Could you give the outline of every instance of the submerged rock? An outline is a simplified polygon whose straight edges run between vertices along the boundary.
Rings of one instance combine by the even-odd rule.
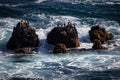
[[[59,43],[66,44],[64,45],[68,48],[73,48],[81,46],[80,45],[78,38],[78,33],[74,25],[70,23],[67,23],[69,24],[62,26],[64,27],[57,27],[53,28],[51,32],[48,33],[47,38],[47,42],[51,44],[55,45]]]
[[[67,52],[67,48],[64,44],[60,43],[58,44],[56,44],[54,49],[53,52],[54,53],[66,53]]]
[[[28,22],[22,21],[21,21],[16,25],[18,26],[14,27],[12,35],[8,42],[6,46],[8,48],[6,49],[13,50],[20,50],[21,48],[21,51],[24,50],[22,51],[26,53],[28,50],[29,49],[25,47],[30,47],[28,48],[33,47],[38,47],[39,45],[39,41],[38,36],[35,32],[35,29],[30,26]]]
[[[105,47],[101,45],[105,42],[105,41],[113,39],[114,35],[113,37],[113,34],[109,33],[104,29],[106,28],[102,28],[98,26],[93,26],[89,32],[89,34],[91,42],[93,42],[93,49],[108,49]]]

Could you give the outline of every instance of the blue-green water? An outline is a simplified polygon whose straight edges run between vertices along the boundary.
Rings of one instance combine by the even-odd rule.
[[[120,17],[120,1],[118,0],[0,0],[0,80],[120,80]],[[39,51],[34,54],[25,54],[27,55],[19,54],[12,54],[12,52],[8,51],[7,51],[5,46],[10,37],[12,33],[13,27],[15,27],[18,22],[23,19],[27,21],[31,24],[30,25],[36,28],[36,33],[38,34],[40,41]],[[71,51],[65,54],[62,54],[56,55],[52,53],[54,46],[50,45],[51,44],[46,43],[46,37],[49,31],[54,27],[59,24],[63,24],[69,22],[75,23],[75,24],[78,31],[80,46],[79,48],[87,48],[87,51]],[[99,25],[104,28],[109,32],[113,33],[115,37],[113,40],[107,41],[111,44],[108,45],[107,42],[104,45],[108,47],[108,50],[103,51],[105,50],[98,51],[92,50],[92,44],[89,39],[88,32],[93,25]]]

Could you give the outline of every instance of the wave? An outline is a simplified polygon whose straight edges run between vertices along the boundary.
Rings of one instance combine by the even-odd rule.
[[[75,4],[83,3],[86,4],[87,3],[95,5],[96,4],[103,4],[101,5],[110,4],[111,5],[116,4],[120,4],[120,1],[118,0],[113,0],[115,1],[111,0],[52,0],[54,1],[61,2],[65,2]]]
[[[36,3],[41,3],[45,1],[48,2],[52,1],[50,2],[62,2],[76,4],[82,3],[87,4],[85,3],[94,4],[92,5],[97,4],[103,4],[101,5],[106,4],[111,4],[109,5],[118,4],[119,6],[120,2],[119,0],[33,0],[29,1],[29,0],[20,1],[16,0],[12,1],[8,0],[3,0],[1,1],[0,2],[0,3],[4,4],[8,3],[9,4],[16,5],[14,4],[24,3],[22,4],[27,3],[31,3],[35,2]]]
[[[20,18],[25,16],[23,15],[28,15],[27,17],[33,16],[32,15],[33,14],[41,14],[43,13],[53,15],[67,15],[71,16],[84,17],[90,17],[106,19],[110,20],[114,20],[119,22],[120,21],[118,17],[119,15],[120,17],[119,12],[118,8],[120,6],[118,5],[99,5],[83,4],[72,4],[56,1],[55,2],[50,0],[43,1],[39,0],[34,0],[34,3],[30,1],[31,2],[24,2],[24,1],[20,3],[13,4],[7,3],[2,4],[2,2],[0,5],[1,13],[0,17],[14,17],[18,18],[18,17]],[[71,0],[70,2],[72,2]],[[40,5],[39,3],[40,1]],[[102,10],[102,14],[101,12]],[[30,13],[31,15],[29,15]],[[68,1],[69,3],[69,0]],[[36,4],[37,3],[39,4]]]
[[[1,29],[0,27],[0,40],[3,40],[5,37],[5,29]]]
[[[9,0],[0,0],[0,3],[3,4],[15,4],[24,3],[22,4],[26,3],[30,3],[36,0],[18,0],[20,1],[16,0],[13,1]]]
[[[13,9],[9,7],[4,6],[0,6],[0,11],[1,9],[0,16],[1,17],[18,17],[16,16],[21,15],[21,12],[17,10]]]
[[[97,73],[103,73],[103,74],[99,74],[99,76],[101,75],[101,77],[109,74],[113,77],[115,77],[119,79],[120,77],[116,77],[117,75],[118,74],[114,74],[113,75],[114,71],[118,71],[118,73],[120,73],[118,70],[120,69],[120,56],[116,55],[109,55],[110,51],[106,52],[106,54],[101,54],[98,50],[98,52],[93,51],[95,52],[84,52],[80,54],[81,53],[67,54],[56,55],[50,54],[43,54],[41,53],[33,55],[22,55],[18,54],[16,55],[12,55],[6,54],[9,56],[1,56],[0,61],[1,67],[0,69],[2,69],[0,75],[0,79],[6,78],[11,79],[17,78],[22,79],[42,79],[44,80],[55,79],[61,80],[68,79],[76,80],[76,77],[77,79],[82,79],[80,77],[85,76],[86,76],[87,79],[84,80],[88,80],[90,76],[90,78],[98,77]],[[79,75],[80,76],[78,78],[77,77],[77,75]],[[110,77],[108,76],[108,78],[112,78]],[[111,72],[108,71],[112,71],[113,72]],[[24,62],[19,62],[22,61]],[[107,54],[108,52],[108,56]],[[94,77],[93,75],[94,73]],[[119,54],[119,51],[118,52]]]
[[[35,3],[40,3],[45,1],[47,0],[36,0]]]
[[[16,26],[17,22],[19,22],[21,20],[19,19],[9,17],[5,18],[0,18],[0,28],[6,28],[6,29],[10,28],[11,29]]]
[[[29,4],[0,4],[0,6],[11,7],[16,7],[28,5]]]

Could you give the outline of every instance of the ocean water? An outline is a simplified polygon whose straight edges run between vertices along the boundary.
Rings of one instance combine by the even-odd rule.
[[[0,0],[0,80],[120,80],[120,0]],[[10,37],[12,33],[13,29],[20,20],[25,20],[29,22],[31,26],[35,28],[40,40],[40,44],[38,52],[35,52],[35,54],[14,54],[6,49],[6,44]],[[85,48],[88,50],[86,51],[69,51],[68,53],[64,54],[60,54],[56,55],[52,53],[54,46],[47,43],[46,41],[46,37],[49,31],[53,28],[59,24],[61,25],[68,22],[76,23],[75,24],[78,31],[80,46],[79,48]],[[108,50],[93,50],[92,48],[92,44],[89,39],[88,32],[91,28],[91,27],[95,25],[100,25],[100,26],[105,28],[110,33],[114,34],[114,39],[109,41],[104,44],[104,46],[108,47]],[[108,46],[108,42],[110,43]]]

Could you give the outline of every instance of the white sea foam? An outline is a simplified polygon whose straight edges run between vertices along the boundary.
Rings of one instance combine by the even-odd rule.
[[[6,32],[5,29],[1,29],[0,27],[0,40],[3,40],[5,37]]]
[[[12,18],[8,17],[10,18],[2,18],[0,19],[0,23],[4,24],[2,25],[0,25],[0,27],[7,28],[12,28],[16,26],[16,24],[21,20]]]
[[[0,40],[3,40],[6,36],[6,35],[9,31],[12,32],[13,30],[12,31],[13,27],[15,27],[18,21],[19,21],[21,20],[10,18],[3,18],[1,19],[0,20],[0,25],[1,23],[0,28]]]
[[[41,54],[41,53],[33,55],[34,56],[20,56],[19,54],[19,56],[15,58],[15,56],[11,56],[7,57],[5,56],[0,58],[0,66],[1,64],[0,70],[1,70],[0,74],[0,78],[2,79],[7,77],[12,78],[12,77],[25,78],[41,78],[47,80],[50,78],[54,78],[54,80],[56,75],[58,79],[65,78],[65,79],[69,77],[70,78],[72,78],[77,75],[82,76],[83,74],[86,75],[90,75],[89,71],[103,71],[112,70],[116,70],[120,68],[120,56],[116,55],[101,55],[96,52],[90,53],[85,55],[77,54],[72,54],[74,55],[68,54],[57,55],[49,54]],[[29,60],[32,62],[25,62]],[[6,75],[6,76],[2,74],[1,73],[7,74]],[[24,62],[19,62],[19,61],[23,61]],[[74,78],[73,80],[75,80]],[[2,77],[4,78],[1,78]]]
[[[72,66],[76,67],[77,65],[78,68],[87,69],[91,71],[103,71],[111,69],[115,69],[120,67],[120,61],[116,62],[116,60],[120,57],[116,55],[95,55],[95,52],[93,55],[89,54],[90,55],[83,55],[72,62],[66,65],[68,66]]]
[[[40,3],[44,1],[47,1],[45,0],[36,0],[35,3]]]
[[[20,6],[29,5],[25,3],[23,4],[0,4],[0,6],[12,7],[16,7]]]

